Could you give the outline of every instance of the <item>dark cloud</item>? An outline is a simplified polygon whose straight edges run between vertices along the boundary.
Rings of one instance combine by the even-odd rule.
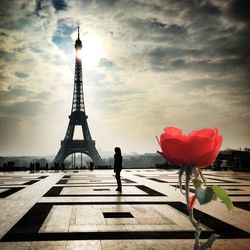
[[[107,0],[101,1],[99,0],[99,2],[103,2],[108,5],[111,6],[123,0]]]
[[[187,80],[184,79],[177,84],[178,88],[182,90],[184,93],[188,93],[190,94],[194,93],[198,90],[199,91],[207,91],[208,89],[213,90],[217,90],[215,91],[211,91],[211,95],[216,95],[220,96],[225,95],[227,96],[228,100],[232,100],[233,96],[243,100],[250,94],[250,89],[247,88],[249,84],[250,83],[246,80],[220,79],[212,79],[206,78],[204,75],[204,78],[197,79]]]
[[[156,70],[162,71],[166,70],[177,69],[186,66],[186,61],[181,58],[186,57],[197,57],[197,58],[201,57],[204,53],[203,51],[193,48],[187,49],[176,48],[170,47],[165,47],[159,46],[149,51],[147,55],[152,68]]]
[[[174,23],[165,23],[161,22],[155,18],[151,19],[131,18],[133,19],[128,19],[128,23],[130,27],[134,29],[134,34],[136,37],[136,42],[144,41],[145,39],[148,40],[156,42],[168,42],[179,43],[186,39],[187,31],[185,27]]]
[[[18,71],[14,73],[16,74],[15,75],[19,78],[28,78],[29,76],[29,74],[25,72],[22,72]]]
[[[36,0],[35,3],[35,12],[38,16],[39,14],[40,9],[41,11],[41,1],[43,0]]]
[[[248,22],[248,26],[249,25],[250,17],[250,1],[248,0],[234,0],[230,1],[228,12],[229,16],[236,20],[241,21]]]
[[[158,58],[160,63],[165,63],[170,60],[176,58],[178,58],[186,56],[197,56],[197,57],[202,55],[205,53],[201,50],[196,49],[198,48],[193,48],[187,49],[183,48],[179,48],[167,47],[159,46],[153,49],[148,52],[149,57],[152,58],[152,59],[155,64]]]
[[[0,32],[0,36],[3,36],[8,37],[8,35],[4,32]]]
[[[97,0],[95,1],[89,1],[93,4],[94,2],[98,8],[99,9],[104,11],[111,10],[117,7],[119,7],[119,4],[122,3],[122,0]],[[85,2],[89,2],[88,0]]]
[[[206,0],[205,1],[199,0],[185,0],[181,1],[170,0],[166,1],[163,1],[170,6],[166,9],[171,9],[175,11],[177,14],[177,12],[181,13],[183,11],[187,16],[192,18],[192,20],[198,20],[195,18],[198,18],[202,16],[205,18],[209,17],[209,19],[217,16],[221,14],[223,12],[222,11],[221,7],[217,5],[217,6],[212,3],[212,1]]]
[[[16,54],[11,52],[9,52],[3,49],[0,49],[0,61],[2,61],[2,63],[11,62],[15,61],[15,58]]]
[[[209,73],[213,73],[216,72],[220,74],[227,74],[228,72],[232,73],[232,71],[243,64],[244,66],[244,61],[242,61],[238,59],[226,59],[219,62],[214,62],[207,60],[192,61],[188,61],[180,59],[181,60],[174,60],[170,62],[170,66],[169,70],[175,70],[173,69],[180,70],[187,70],[194,71],[198,72],[201,71]]]
[[[189,9],[188,14],[194,19],[192,20],[196,20],[196,22],[201,16],[204,21],[206,17],[207,18],[212,19],[219,16],[222,12],[220,8],[219,7],[214,5],[209,1],[199,1],[193,0],[195,1],[185,1],[183,2],[188,2],[187,8]],[[191,5],[189,2],[192,2]],[[198,19],[196,19],[197,17]]]
[[[245,31],[238,32],[232,29],[231,30],[231,35],[228,34],[228,31],[225,31],[225,33],[222,32],[220,36],[215,37],[208,40],[210,41],[206,43],[206,53],[211,55],[214,56],[242,56],[249,55],[250,49],[249,44],[248,46],[247,38],[250,34],[250,31],[249,33],[243,32]]]
[[[28,12],[22,16],[20,17],[18,16],[14,19],[9,18],[11,17],[12,13],[6,12],[2,12],[2,14],[0,10],[0,14],[2,18],[1,25],[2,28],[10,30],[18,30],[27,29],[30,27],[31,27],[35,20],[35,16],[34,13],[30,12]],[[15,10],[18,11],[20,10]]]
[[[68,0],[51,0],[51,2],[53,6],[57,12],[60,11],[66,10],[68,6],[67,1]],[[39,12],[43,9],[43,5],[47,2],[49,1],[46,0],[36,0],[35,3],[35,8],[34,12],[39,16]]]
[[[226,5],[212,4],[212,1],[167,1],[168,5],[159,12],[159,17],[151,19],[129,19],[128,22],[132,28],[138,31],[136,37],[142,37],[141,41],[150,40],[153,42],[151,48],[144,49],[144,53],[148,59],[152,68],[157,71],[185,70],[201,72],[214,73],[228,77],[236,72],[247,73],[247,65],[249,65],[250,51],[249,41],[250,33],[249,29],[244,28],[239,29],[234,25],[225,25],[225,14],[228,10]],[[232,1],[229,10],[237,9],[236,13],[244,12],[238,5],[237,1]],[[174,19],[169,19],[166,14],[168,10],[174,13],[178,16],[178,24],[173,22]],[[247,7],[246,1],[243,6]],[[167,44],[163,45],[164,40]],[[243,19],[246,19],[243,14]]]
[[[100,67],[109,68],[113,66],[113,62],[108,60],[108,59],[105,58],[101,58],[101,59],[98,65]]]
[[[166,27],[166,24],[158,21],[156,18],[153,18],[151,23],[153,26],[162,28]]]
[[[67,2],[66,4],[65,0],[52,0],[53,5],[56,10],[58,11],[65,10],[67,7]]]
[[[203,72],[207,74],[211,74],[211,75],[215,74],[214,77],[220,75],[229,76],[233,74],[233,72],[241,70],[242,71],[247,70],[244,59],[239,58],[225,59],[217,61],[213,61],[209,59],[207,60],[198,59],[194,61],[193,60],[179,59],[170,60],[167,54],[161,56],[161,63],[159,60],[160,57],[153,57],[151,63],[152,69],[159,71],[173,71],[183,70],[196,73]]]

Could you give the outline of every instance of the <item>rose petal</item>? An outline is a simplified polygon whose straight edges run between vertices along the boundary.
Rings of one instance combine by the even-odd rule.
[[[214,140],[214,145],[210,152],[209,152],[201,157],[201,158],[197,160],[197,166],[201,168],[203,168],[213,164],[215,160],[219,153],[220,147],[221,149],[222,141],[222,136],[216,136]]]
[[[173,127],[166,127],[160,137],[160,144],[162,151],[162,153],[167,160],[173,163],[185,165],[195,165],[201,167],[205,167],[212,164],[216,158],[220,149],[222,141],[222,137],[218,134],[218,130],[215,128],[210,128],[199,130],[195,130],[191,132],[188,136],[185,136],[180,129]]]
[[[166,136],[166,138],[177,138],[182,137],[184,136],[182,132],[179,128],[171,127],[165,127],[164,130],[164,132]]]
[[[162,142],[161,143],[162,147],[162,151],[166,158],[167,159],[171,162],[173,163],[186,165],[187,164],[186,157],[183,152],[185,151],[185,144],[186,144],[185,140],[182,140],[183,138],[179,139],[167,139]]]
[[[204,155],[213,150],[213,147],[214,143],[212,139],[204,138],[206,137],[193,136],[189,136],[188,139],[186,151],[187,153],[187,157],[189,160],[190,164],[195,165],[198,159],[199,159]]]
[[[216,128],[205,128],[207,129],[197,130],[192,131],[187,135],[190,136],[195,136],[204,137],[210,139],[215,135],[219,134],[218,133],[218,129]]]

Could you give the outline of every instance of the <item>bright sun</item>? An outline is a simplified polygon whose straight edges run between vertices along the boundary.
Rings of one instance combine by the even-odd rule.
[[[88,33],[83,36],[80,36],[80,38],[82,42],[82,46],[83,46],[81,50],[77,52],[77,57],[81,58],[82,60],[82,64],[83,68],[90,69],[94,68],[99,62],[102,57],[104,57],[104,53],[101,39],[94,33]]]

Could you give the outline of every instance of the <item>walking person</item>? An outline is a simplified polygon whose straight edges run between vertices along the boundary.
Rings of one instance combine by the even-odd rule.
[[[122,170],[122,161],[123,159],[121,153],[121,149],[119,147],[115,147],[114,150],[115,151],[114,158],[114,172],[117,174],[115,175],[117,182],[117,186],[118,186],[116,190],[117,191],[122,192],[122,188],[121,184],[120,173]]]

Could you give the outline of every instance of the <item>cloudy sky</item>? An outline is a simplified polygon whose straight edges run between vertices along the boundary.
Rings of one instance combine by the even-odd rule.
[[[51,155],[56,154],[65,135],[72,103],[73,87],[76,28],[79,24],[84,51],[83,68],[85,102],[90,130],[100,152],[113,150],[114,146],[120,146],[124,152],[154,152],[159,149],[154,135],[160,135],[164,126],[177,126],[187,133],[194,129],[217,127],[224,138],[223,148],[250,147],[250,90],[249,86],[250,66],[250,2],[242,0],[209,0],[205,1],[193,0],[80,0],[1,0],[0,15],[0,155]],[[75,139],[79,136],[76,130]]]

